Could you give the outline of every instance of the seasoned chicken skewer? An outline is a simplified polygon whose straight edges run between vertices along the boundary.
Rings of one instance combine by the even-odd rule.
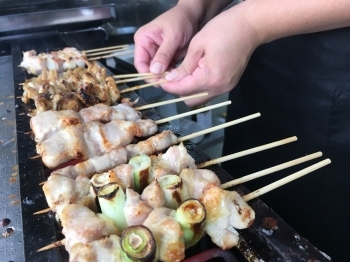
[[[115,120],[105,124],[99,122],[93,121],[77,126],[69,126],[59,131],[43,142],[37,144],[36,148],[38,153],[42,158],[43,163],[49,168],[54,168],[63,163],[76,159],[85,160],[111,152],[111,150],[116,149],[121,146],[125,146],[131,143],[135,137],[145,137],[154,134],[157,130],[157,126],[153,120],[142,120],[140,119],[133,122],[121,120]]]

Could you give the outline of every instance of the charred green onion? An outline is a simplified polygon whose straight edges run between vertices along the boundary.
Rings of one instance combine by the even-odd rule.
[[[206,211],[204,206],[199,200],[195,199],[188,199],[182,203],[176,211],[174,217],[178,222],[181,226],[184,233],[184,237],[185,243],[186,248],[190,247],[196,244],[201,238],[204,232],[206,219]]]
[[[98,191],[102,186],[106,185],[111,182],[110,181],[109,173],[107,172],[105,173],[99,174],[95,174],[91,179],[91,186],[96,196],[98,192]]]
[[[158,182],[163,192],[165,200],[165,204],[164,206],[169,208],[174,209],[178,208],[181,203],[185,200],[189,198],[189,195],[187,190],[180,177],[176,175],[166,175],[159,178]]]
[[[127,226],[124,210],[126,199],[125,193],[121,187],[116,183],[110,183],[100,188],[97,194],[102,213],[108,217],[113,220],[115,226],[122,232]]]
[[[144,155],[141,155],[135,156],[130,159],[129,164],[133,166],[134,170],[134,190],[139,193],[142,193],[143,189],[148,185],[150,181],[149,182],[151,163],[151,159],[149,156],[142,154]]]
[[[151,231],[145,226],[140,225],[138,226],[132,226],[127,228],[122,232],[121,239],[121,246],[125,260],[128,261],[146,262],[150,262],[157,261],[157,251],[156,242]]]

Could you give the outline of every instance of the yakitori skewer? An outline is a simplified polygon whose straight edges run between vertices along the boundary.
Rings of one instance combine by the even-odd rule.
[[[242,177],[228,182],[221,185],[221,189],[226,189],[236,185],[244,183],[263,176],[282,170],[291,167],[305,162],[322,156],[322,152],[316,152],[316,153],[305,156],[291,161],[286,162],[282,164],[271,167]]]
[[[262,195],[273,190],[290,182],[303,176],[323,167],[331,163],[331,159],[326,159],[324,160],[319,162],[313,165],[299,171],[279,180],[272,183],[266,186],[252,192],[248,194],[243,197],[244,201],[249,201]]]
[[[125,45],[119,45],[106,47],[94,49],[86,50],[85,51],[86,55],[88,53],[91,53],[105,50],[116,49],[122,49],[130,46],[127,44]]]
[[[134,50],[129,50],[131,51],[126,51],[116,52],[112,54],[108,55],[95,57],[91,58],[88,59],[91,61],[105,58],[114,57],[121,56],[129,54],[133,54],[134,52]]]
[[[231,101],[228,101],[214,105],[202,108],[197,110],[191,111],[187,113],[181,114],[169,118],[161,119],[153,122],[157,125],[176,119],[182,118],[186,116],[191,115],[205,111],[216,108],[220,107],[225,106],[231,103]],[[218,126],[210,130],[214,130],[227,127],[241,122],[244,121],[260,116],[260,114],[256,114],[258,115],[247,117],[246,117],[242,120],[235,120],[233,121],[220,126],[221,127]],[[39,157],[41,156],[33,156],[35,157],[31,157],[31,159],[41,158]],[[213,131],[208,130],[210,131],[206,131],[206,133],[211,132]],[[187,138],[186,140],[189,139],[191,138]],[[109,124],[113,122],[108,123]],[[133,121],[128,121],[131,122]]]
[[[291,175],[279,180],[259,189],[244,196],[241,198],[246,202],[247,202],[262,195],[290,182],[291,182],[303,176],[323,167],[331,163],[330,159],[326,159],[322,161],[317,163]],[[39,252],[62,246],[65,244],[65,239],[56,242],[48,245],[37,250],[37,252]]]

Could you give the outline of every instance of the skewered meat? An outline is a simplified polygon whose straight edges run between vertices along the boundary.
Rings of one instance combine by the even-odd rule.
[[[185,257],[185,245],[183,236],[183,232],[180,225],[175,219],[171,217],[172,209],[162,207],[160,208],[155,208],[149,215],[145,221],[143,225],[149,228],[153,234],[156,240],[159,253],[159,261],[182,261]]]
[[[55,170],[50,174],[57,174],[66,176],[74,179],[79,176],[85,176],[91,178],[92,175],[108,171],[115,167],[119,166],[123,164],[127,163],[127,152],[125,147],[120,147],[111,151],[101,156],[91,158],[85,161],[79,163],[75,165],[64,167],[65,168]]]
[[[72,70],[59,74],[54,70],[49,71],[43,70],[42,74],[37,77],[26,80],[23,86],[24,93],[23,91],[22,101],[27,104],[31,99],[33,99],[37,110],[30,115],[35,115],[48,110],[60,110],[69,109],[78,111],[83,108],[99,103],[103,103],[110,106],[120,100],[121,96],[113,78],[114,77],[106,76],[106,69],[101,67],[96,63],[88,63],[88,68],[81,68]]]
[[[165,200],[163,192],[157,180],[153,180],[143,191],[141,195],[141,199],[145,201],[149,206],[153,208],[162,207],[164,206]]]
[[[238,244],[239,239],[238,234],[227,229],[230,225],[237,229],[241,229],[249,227],[254,222],[255,216],[254,210],[247,204],[244,201],[236,191],[225,191],[212,184],[208,184],[203,190],[202,195],[199,200],[203,203],[207,211],[207,221],[205,229],[208,234],[214,243],[223,249],[228,249],[233,247]]]
[[[80,204],[85,206],[97,213],[97,207],[95,201],[95,197],[90,194],[89,188],[90,184],[90,180],[86,177],[79,176],[75,179],[55,174],[52,174],[47,181],[43,186],[43,190],[46,197],[47,202],[51,210],[55,212],[60,219],[62,215],[62,210],[67,206],[73,203],[76,204]]]
[[[121,146],[125,146],[131,143],[134,137],[140,137],[152,135],[157,131],[157,125],[151,120],[146,119],[133,122],[121,120],[116,120],[106,124],[94,121],[92,121],[80,126],[69,126],[62,130],[56,133],[48,139],[43,142],[37,144],[37,153],[40,154],[44,163],[48,168],[52,168],[56,167],[60,164],[76,159],[86,160],[96,156],[100,156],[111,151]]]
[[[62,50],[54,51],[50,53],[41,53],[37,54],[36,50],[31,50],[23,53],[23,60],[19,66],[27,70],[29,74],[37,75],[41,74],[43,69],[53,70],[57,70],[58,72],[62,72],[68,69],[73,69],[77,67],[85,67],[85,54],[80,52],[75,48],[67,47]]]
[[[116,235],[113,235],[97,240],[91,242],[87,244],[79,243],[74,244],[70,249],[69,258],[69,262],[88,262],[111,261],[123,261],[123,258],[120,245],[120,237]]]
[[[202,196],[203,189],[209,184],[215,185],[216,186],[220,186],[220,181],[216,174],[210,170],[204,169],[196,169],[190,168],[192,169],[186,168],[188,169],[183,169],[179,175],[186,187],[188,191],[188,192],[193,198],[198,199]]]
[[[128,153],[128,157],[130,158],[134,156],[144,154],[149,155],[156,154],[164,150],[170,146],[176,144],[178,139],[177,138],[173,132],[169,130],[165,130],[167,131],[164,131],[160,134],[156,136],[153,136],[147,139],[136,144],[130,144],[126,146]]]
[[[50,137],[55,133],[63,129],[68,126],[81,124],[92,121],[98,121],[105,123],[115,120],[120,120],[135,121],[141,119],[141,115],[140,112],[135,110],[127,104],[119,104],[115,106],[109,106],[102,104],[96,104],[96,105],[83,109],[78,112],[75,110],[61,110],[59,111],[49,110],[32,117],[30,121],[30,125],[35,137],[35,142],[42,142]]]
[[[133,190],[127,187],[126,192],[126,203],[124,209],[126,220],[128,226],[138,225],[142,225],[150,213],[152,212],[153,208],[149,206],[146,202],[141,199],[139,194]]]
[[[117,228],[113,225],[113,221],[104,215],[95,213],[86,207],[81,205],[76,204],[72,204],[65,207],[62,212],[61,220],[62,228],[62,232],[65,236],[65,247],[68,252],[70,251],[70,247],[77,243],[87,244],[95,240],[101,239],[107,236],[119,234]]]

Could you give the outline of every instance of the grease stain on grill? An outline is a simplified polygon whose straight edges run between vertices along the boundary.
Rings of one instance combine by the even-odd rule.
[[[13,177],[18,176],[18,172],[15,172],[10,175]]]
[[[9,180],[10,184],[11,183],[17,182],[17,179],[15,177],[11,177]]]
[[[266,217],[262,219],[262,223],[261,224],[262,228],[262,232],[267,235],[270,236],[274,233],[273,232],[279,229],[276,219],[275,219],[271,217]]]
[[[19,195],[11,194],[13,195],[9,195],[8,198],[10,199],[15,198]]]
[[[14,200],[13,202],[12,200],[10,204],[13,205],[19,205],[20,204],[20,200]]]
[[[11,220],[7,218],[5,218],[0,221],[0,225],[3,227],[5,227],[11,223]]]
[[[9,237],[14,234],[15,231],[14,228],[10,227],[8,228],[6,228],[4,232],[3,231],[2,236],[6,238]]]

